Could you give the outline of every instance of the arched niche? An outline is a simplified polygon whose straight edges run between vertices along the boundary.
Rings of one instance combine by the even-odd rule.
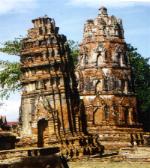
[[[105,119],[104,108],[106,105],[106,103],[104,99],[99,96],[95,96],[97,97],[93,100],[93,105],[94,109],[93,114],[93,124],[98,125],[102,123],[102,121],[106,120]]]
[[[83,75],[81,71],[76,71],[75,74],[77,84],[77,88],[81,91],[83,91],[84,85],[84,80]]]
[[[116,44],[114,52],[112,56],[112,58],[113,62],[117,64],[117,65],[121,65],[122,63],[122,56],[124,51],[122,47],[123,46],[117,45]]]
[[[137,118],[136,113],[136,99],[131,97],[132,98],[127,97],[125,98],[123,98],[120,104],[121,108],[120,117],[121,117],[121,121],[127,125],[131,125],[136,122],[136,116]]]
[[[101,93],[103,90],[103,79],[99,79],[96,84],[95,91],[97,94]]]
[[[101,107],[97,108],[96,108],[93,114],[93,123],[94,125],[98,125],[102,123],[103,119],[103,108]]]

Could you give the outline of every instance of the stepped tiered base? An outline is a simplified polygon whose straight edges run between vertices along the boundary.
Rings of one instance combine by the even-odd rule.
[[[63,135],[60,137],[56,137],[54,141],[48,137],[44,137],[44,142],[45,140],[44,147],[58,147],[60,151],[60,155],[68,159],[75,158],[79,158],[85,155],[93,155],[97,154],[102,155],[104,151],[104,146],[100,144],[100,142],[98,138],[98,136],[88,135],[86,135],[81,132],[82,133],[70,134]],[[25,147],[27,148],[32,147],[36,147],[38,143],[37,142],[37,137],[25,137],[27,138],[22,138],[18,144],[17,143],[17,147]]]
[[[121,157],[122,155],[125,160],[140,162],[138,161],[146,162],[150,162],[150,148],[148,147],[136,147],[132,148],[124,148],[120,149],[119,154]]]
[[[150,138],[150,134],[143,132],[143,130],[142,128],[137,126],[123,127],[116,126],[104,125],[106,126],[102,125],[104,126],[98,126],[94,127],[90,130],[91,132],[99,135],[99,140],[101,143],[101,144],[105,146],[105,149],[111,149],[109,150],[118,149],[124,147],[141,146],[148,144],[148,135]]]

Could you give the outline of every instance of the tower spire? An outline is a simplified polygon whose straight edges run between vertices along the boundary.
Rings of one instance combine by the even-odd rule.
[[[99,14],[105,16],[109,15],[107,13],[107,8],[103,6],[102,5],[99,9]]]

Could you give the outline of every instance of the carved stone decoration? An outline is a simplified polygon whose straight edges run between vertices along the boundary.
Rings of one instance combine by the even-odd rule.
[[[99,79],[96,85],[96,94],[101,94],[101,93],[103,90],[103,80],[101,79],[100,81]]]
[[[85,54],[81,56],[80,65],[84,67],[86,65],[87,61],[87,55]]]

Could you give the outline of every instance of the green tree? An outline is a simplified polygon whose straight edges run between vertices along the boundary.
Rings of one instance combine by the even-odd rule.
[[[72,53],[70,53],[73,59],[74,65],[76,65],[78,61],[79,51],[79,43],[72,40],[68,40],[69,48],[70,46],[70,52]]]
[[[20,55],[21,45],[21,39],[23,38],[19,37],[21,38],[15,38],[15,39],[11,41],[7,41],[3,43],[2,42],[2,47],[0,48],[0,52],[5,53],[11,55],[18,55],[19,56]]]
[[[20,63],[16,62],[4,61],[0,60],[0,98],[5,98],[7,99],[10,95],[13,92],[17,91],[21,88],[20,83],[21,70],[20,69]],[[3,43],[1,49],[0,47],[0,52],[3,53],[11,55],[20,55],[21,43],[21,39],[19,38],[17,38],[12,41],[5,41],[7,42]]]
[[[130,61],[130,62],[132,69],[132,74],[134,85],[134,87],[138,102],[138,108],[139,120],[143,123],[146,130],[150,130],[150,69],[149,58],[145,58],[140,55],[137,51],[137,48],[135,48],[132,46],[128,44],[127,46],[127,50]]]

